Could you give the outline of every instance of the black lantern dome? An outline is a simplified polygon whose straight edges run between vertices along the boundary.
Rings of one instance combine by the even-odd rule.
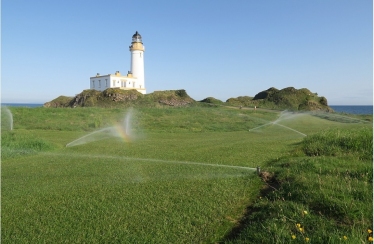
[[[142,43],[142,38],[140,34],[136,31],[136,32],[132,37],[132,42],[138,42]]]

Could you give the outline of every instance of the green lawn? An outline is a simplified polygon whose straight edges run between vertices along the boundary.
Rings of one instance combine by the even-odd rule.
[[[81,108],[72,109],[20,108],[11,108],[14,118],[14,131],[2,131],[2,239],[5,243],[50,242],[83,243],[208,243],[233,241],[225,238],[240,221],[247,207],[257,203],[264,183],[256,176],[254,168],[258,166],[271,169],[276,162],[299,153],[300,143],[306,138],[301,134],[311,136],[324,130],[333,129],[350,130],[363,127],[370,128],[372,123],[342,123],[308,115],[294,116],[290,114],[287,119],[277,122],[283,126],[272,124],[250,131],[249,130],[276,120],[281,114],[275,111],[260,111],[219,108],[190,107],[186,108],[146,108],[134,110],[132,127],[137,137],[130,142],[114,137],[73,147],[64,147],[68,143],[99,129],[110,126],[122,120],[126,111],[119,109]]]

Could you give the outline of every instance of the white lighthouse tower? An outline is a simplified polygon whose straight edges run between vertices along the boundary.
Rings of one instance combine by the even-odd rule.
[[[109,88],[116,88],[124,90],[134,90],[134,89],[143,94],[146,94],[146,91],[144,83],[144,51],[145,49],[142,42],[142,37],[137,31],[132,37],[132,43],[129,47],[131,54],[131,66],[130,70],[127,75],[123,75],[118,71],[115,72],[115,74],[101,75],[98,72],[96,76],[90,77],[90,89],[94,89],[99,91],[103,91]]]
[[[129,45],[129,47],[131,54],[131,67],[130,69],[133,77],[136,78],[137,82],[137,87],[138,91],[144,94],[146,93],[146,91],[144,83],[144,53],[145,49],[142,42],[142,38],[140,34],[136,31],[136,32],[132,37],[132,42],[130,47]]]

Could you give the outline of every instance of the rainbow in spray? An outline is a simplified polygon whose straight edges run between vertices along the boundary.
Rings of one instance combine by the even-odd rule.
[[[131,128],[132,114],[132,109],[130,109],[126,114],[122,123],[118,123],[115,125],[111,127],[107,127],[93,132],[89,134],[83,136],[67,144],[66,147],[68,147],[80,145],[92,142],[115,137],[121,138],[124,142],[131,142],[133,135]]]
[[[130,130],[129,130],[125,127],[120,124],[118,124],[113,127],[113,136],[121,138],[123,141],[128,143],[132,141],[131,140]]]

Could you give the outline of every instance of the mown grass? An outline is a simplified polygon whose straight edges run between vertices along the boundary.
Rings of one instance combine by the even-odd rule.
[[[33,148],[33,154],[2,154],[2,241],[14,243],[42,242],[97,243],[209,243],[231,241],[257,243],[290,242],[289,229],[296,235],[296,229],[289,222],[266,222],[281,211],[275,207],[292,199],[303,199],[302,203],[294,200],[291,205],[282,209],[303,210],[285,217],[299,221],[310,217],[314,222],[300,222],[311,240],[317,240],[307,226],[311,223],[322,226],[327,231],[343,233],[345,229],[333,228],[329,209],[322,207],[334,201],[326,197],[326,204],[313,206],[307,202],[307,196],[313,195],[316,172],[323,177],[331,171],[333,176],[326,183],[343,176],[345,171],[340,166],[346,164],[353,176],[351,184],[352,191],[362,191],[366,194],[372,187],[372,182],[361,183],[361,174],[366,174],[370,167],[365,152],[357,151],[344,155],[345,148],[336,156],[307,157],[302,145],[312,148],[313,141],[301,145],[304,136],[273,123],[253,131],[247,131],[279,118],[279,112],[230,109],[214,107],[190,107],[186,108],[141,108],[134,111],[133,127],[138,138],[129,143],[117,138],[113,138],[67,148],[66,144],[93,131],[123,120],[126,111],[119,109],[81,108],[71,109],[11,108],[14,116],[14,131],[2,132],[2,144],[12,153],[20,149]],[[355,128],[355,135],[368,133],[356,128],[370,128],[370,124],[340,123],[308,115],[290,116],[279,123],[304,133],[320,142],[320,130],[340,129],[342,135]],[[266,202],[258,198],[263,184],[251,169],[219,167],[219,165],[252,167],[260,166],[274,173],[280,183],[288,182],[287,198],[280,193],[284,187],[265,197]],[[250,216],[258,219],[257,232],[243,228],[240,236],[224,239],[239,222],[247,206],[262,210]],[[353,223],[361,230],[362,225],[356,223],[360,214],[344,209],[352,215],[346,225]],[[325,196],[337,195],[341,202],[350,205],[350,198],[340,197],[332,187]],[[355,203],[358,210],[367,203],[368,195],[364,195],[361,203]],[[322,157],[327,162],[312,166]],[[354,171],[357,162],[364,168]],[[319,198],[325,201],[321,192],[312,202]],[[258,237],[250,236],[248,232],[257,233]],[[362,216],[364,222],[369,223],[368,217]],[[268,234],[268,230],[274,230],[273,235]],[[369,211],[370,204],[362,211]],[[309,215],[303,215],[304,207]],[[361,192],[357,192],[356,197],[362,196]],[[354,235],[347,235],[352,241]],[[281,176],[287,173],[285,180]],[[298,241],[303,235],[297,235]]]
[[[4,165],[6,171],[3,175],[2,222],[2,235],[3,241],[22,243],[27,242],[60,242],[79,243],[83,242],[98,243],[108,242],[137,243],[160,243],[212,242],[231,229],[232,221],[239,217],[241,205],[248,204],[247,196],[254,194],[260,183],[245,170],[232,170],[216,168],[137,161],[106,157],[90,157],[90,155],[76,155],[63,153],[54,155],[40,155],[28,159],[28,163],[11,161]],[[17,183],[11,176],[22,174],[22,179],[17,177]]]
[[[205,140],[186,136],[183,144],[174,144],[180,137],[168,133],[164,138],[162,133],[151,135],[142,141],[126,144],[118,140],[97,142],[78,147],[66,148],[51,152],[40,153],[36,155],[5,160],[2,164],[2,222],[2,235],[3,241],[22,243],[35,241],[76,243],[83,242],[97,243],[108,242],[143,243],[160,243],[213,242],[230,230],[233,224],[241,215],[243,206],[248,205],[252,195],[256,195],[261,184],[260,180],[253,175],[253,170],[223,168],[208,166],[183,164],[183,156],[178,156],[175,151],[184,151],[184,158],[197,159],[201,162],[221,164],[230,160],[224,159],[217,162],[207,161],[193,152],[182,149],[185,145],[203,146]],[[179,163],[142,160],[147,159],[177,160]],[[206,149],[204,157],[214,154],[214,149]],[[232,143],[228,142],[225,146],[232,147]],[[55,138],[55,143],[61,139]],[[103,146],[100,142],[107,144]]]

